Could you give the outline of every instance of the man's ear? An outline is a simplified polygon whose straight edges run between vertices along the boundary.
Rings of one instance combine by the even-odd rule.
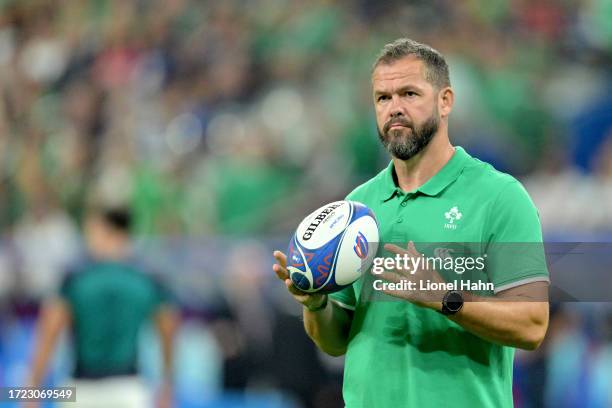
[[[441,117],[447,117],[452,110],[454,102],[454,93],[451,87],[446,87],[441,89],[438,95],[438,107]]]

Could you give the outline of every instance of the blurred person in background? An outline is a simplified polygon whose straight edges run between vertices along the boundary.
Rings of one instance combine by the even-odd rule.
[[[88,252],[85,258],[75,265],[65,277],[58,294],[44,304],[39,318],[36,343],[29,386],[36,387],[43,385],[48,363],[63,329],[70,328],[73,336],[75,360],[72,385],[76,387],[77,407],[152,407],[152,397],[137,372],[137,355],[139,331],[150,318],[154,320],[160,335],[163,364],[163,380],[158,399],[158,407],[170,407],[172,399],[172,369],[174,336],[178,326],[178,316],[166,288],[133,259],[130,242],[131,215],[127,210],[120,208],[92,209],[86,218],[84,231]]]

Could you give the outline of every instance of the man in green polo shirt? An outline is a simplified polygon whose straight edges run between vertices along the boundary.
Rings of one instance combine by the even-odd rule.
[[[441,54],[428,46],[406,39],[400,39],[385,46],[375,64],[372,75],[373,95],[380,140],[393,158],[388,168],[350,193],[347,199],[362,202],[372,209],[378,220],[381,240],[388,255],[418,258],[421,254],[449,248],[442,243],[461,243],[480,257],[495,247],[507,244],[511,254],[488,260],[485,269],[469,272],[473,279],[493,285],[491,289],[474,292],[457,290],[399,290],[384,284],[421,280],[437,283],[449,282],[453,272],[425,268],[397,269],[369,274],[345,289],[329,296],[320,294],[306,294],[296,289],[288,278],[285,254],[276,250],[273,270],[302,305],[306,332],[323,352],[336,356],[346,354],[343,395],[347,407],[512,407],[512,368],[514,348],[535,349],[543,340],[548,324],[548,273],[541,249],[541,229],[536,209],[520,183],[513,178],[472,157],[460,147],[451,146],[448,135],[448,120],[454,101],[446,62]],[[526,251],[529,242],[536,246],[536,251]]]

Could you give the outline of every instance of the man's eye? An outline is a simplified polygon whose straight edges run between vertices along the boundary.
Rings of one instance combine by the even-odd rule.
[[[387,95],[382,95],[378,97],[378,101],[385,101],[389,99],[389,96]]]
[[[412,91],[407,91],[403,94],[406,96],[412,97],[417,95],[416,92]]]

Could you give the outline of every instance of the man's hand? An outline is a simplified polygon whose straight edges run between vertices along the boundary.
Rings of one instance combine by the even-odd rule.
[[[285,254],[280,251],[275,251],[273,254],[277,262],[273,265],[273,269],[279,279],[284,282],[288,290],[295,299],[304,306],[303,310],[304,326],[307,334],[321,350],[330,355],[335,356],[339,356],[346,353],[352,318],[352,313],[340,306],[332,302],[327,303],[327,295],[318,293],[305,293],[294,286],[289,276],[287,268],[287,258]]]
[[[307,293],[300,290],[295,286],[289,277],[289,273],[287,269],[287,257],[283,252],[276,250],[278,251],[274,251],[273,255],[277,262],[273,265],[273,269],[279,279],[284,282],[288,290],[297,301],[309,309],[315,309],[323,305],[326,301],[326,295],[317,293]]]
[[[448,317],[468,331],[484,339],[498,344],[532,350],[538,347],[545,335],[548,324],[548,282],[531,282],[499,293],[493,297],[478,297],[468,292],[469,299],[459,313]],[[385,289],[384,292],[392,296],[409,301],[420,306],[441,310],[441,302],[446,291],[419,290],[419,281],[436,283],[445,282],[439,273],[431,269],[427,269],[425,265],[420,265],[415,271],[404,269],[384,272],[378,276],[388,282],[396,283],[404,280],[408,282],[415,282],[415,290],[393,290]],[[395,254],[416,258],[422,256],[410,241],[406,249],[390,244],[385,245],[385,249]]]
[[[396,269],[393,271],[387,271],[376,275],[389,283],[413,282],[414,290],[404,289],[398,289],[392,290],[384,287],[382,291],[387,294],[413,303],[419,306],[430,308],[437,310],[441,310],[442,306],[442,300],[446,291],[444,290],[419,290],[421,282],[443,283],[445,282],[438,272],[432,269],[428,269],[426,265],[421,264],[414,270],[407,268]],[[393,244],[385,244],[384,248],[388,251],[401,256],[416,259],[424,257],[417,250],[412,241],[410,241],[405,249]]]

